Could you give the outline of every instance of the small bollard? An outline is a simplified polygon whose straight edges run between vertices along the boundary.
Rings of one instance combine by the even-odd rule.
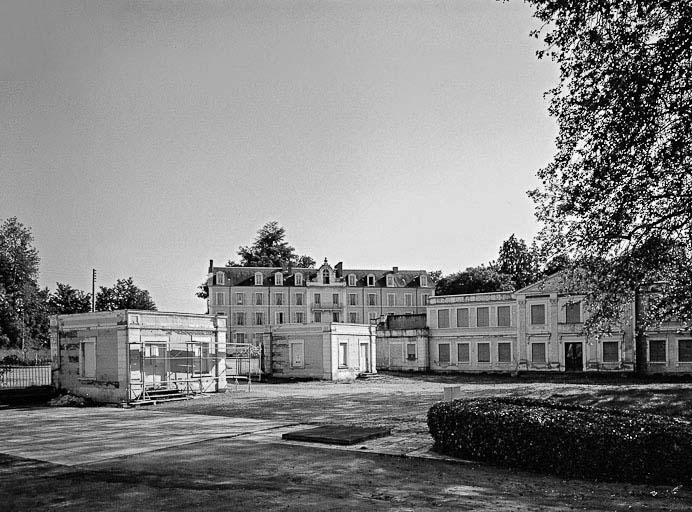
[[[448,387],[444,387],[444,401],[451,401],[456,399],[461,398],[461,390],[460,386],[452,386]]]

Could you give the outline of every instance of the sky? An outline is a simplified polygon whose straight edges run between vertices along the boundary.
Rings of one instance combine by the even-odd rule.
[[[398,1],[353,0],[133,1],[3,0],[0,4],[0,220],[15,217],[32,231],[41,259],[39,284],[54,290],[57,281],[90,292],[92,267],[97,271],[97,288],[131,276],[139,287],[149,290],[160,311],[206,312],[205,302],[195,297],[196,287],[205,280],[210,258],[217,266],[237,257],[238,246],[251,244],[260,226],[273,219],[286,229],[286,239],[300,253],[352,268],[441,270],[445,274],[495,260],[500,244],[513,233],[529,241],[538,230],[527,190],[537,187],[536,171],[551,161],[556,133],[543,93],[558,82],[556,64],[534,56],[542,43],[528,35],[538,25],[529,6],[518,0]]]

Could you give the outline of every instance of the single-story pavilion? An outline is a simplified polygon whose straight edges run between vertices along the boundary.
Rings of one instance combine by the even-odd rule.
[[[120,310],[114,311],[52,316],[50,321],[51,347],[54,385],[72,394],[87,397],[98,402],[127,403],[205,392],[222,392],[226,390],[225,356],[226,352],[226,318],[219,316],[151,311]]]

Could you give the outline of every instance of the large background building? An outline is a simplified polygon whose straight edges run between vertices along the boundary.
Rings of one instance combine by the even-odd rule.
[[[376,322],[381,316],[389,314],[424,313],[429,298],[434,295],[434,284],[425,270],[399,270],[397,266],[389,270],[345,270],[341,262],[331,267],[325,258],[323,264],[317,269],[268,267],[216,267],[210,262],[207,282],[209,291],[208,308],[210,314],[228,316],[228,341],[236,343],[259,343],[263,334],[272,326],[284,324],[337,323],[368,324]]]

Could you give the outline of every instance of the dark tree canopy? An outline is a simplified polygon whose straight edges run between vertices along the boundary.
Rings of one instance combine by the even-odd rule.
[[[665,299],[652,312],[652,320],[672,315],[689,322],[692,316],[692,155],[692,2],[677,0],[611,0],[587,1],[529,0],[536,8],[536,17],[544,23],[542,31],[547,48],[538,55],[551,57],[560,66],[560,82],[550,93],[550,113],[558,122],[557,152],[550,164],[537,173],[542,185],[531,194],[536,204],[536,217],[545,225],[541,237],[545,248],[568,253],[590,275],[583,281],[595,323],[617,312],[617,306],[632,301],[635,287],[662,280]]]
[[[40,261],[38,252],[33,245],[34,240],[30,229],[18,221],[16,217],[11,217],[0,223],[0,345],[15,347],[21,347],[24,340],[25,346],[38,346],[45,343],[48,337],[48,320],[46,308],[47,291],[38,289],[37,281]]]
[[[510,291],[514,290],[510,275],[498,273],[495,269],[481,265],[477,267],[470,267],[463,271],[450,274],[439,279],[436,284],[436,295],[447,295],[477,293],[493,292],[500,291]]]
[[[498,259],[494,262],[492,266],[498,273],[509,275],[515,290],[520,289],[538,280],[541,276],[540,261],[540,257],[534,244],[529,248],[523,239],[518,239],[513,233],[508,239],[504,241],[500,247]]]
[[[118,279],[116,283],[113,287],[101,287],[96,296],[95,306],[97,311],[110,311],[124,309],[156,310],[157,308],[148,291],[138,288],[134,283],[132,277],[125,279]]]
[[[292,266],[304,268],[313,268],[315,264],[314,258],[304,255],[300,256],[295,253],[295,249],[285,241],[285,230],[275,220],[267,223],[258,230],[254,243],[250,246],[241,246],[237,253],[240,258],[240,262],[229,261],[227,266],[260,267],[271,267]]]
[[[56,283],[57,287],[55,292],[50,295],[48,299],[48,309],[50,314],[68,314],[83,313],[91,311],[91,295],[79,290],[73,288],[68,284]]]

